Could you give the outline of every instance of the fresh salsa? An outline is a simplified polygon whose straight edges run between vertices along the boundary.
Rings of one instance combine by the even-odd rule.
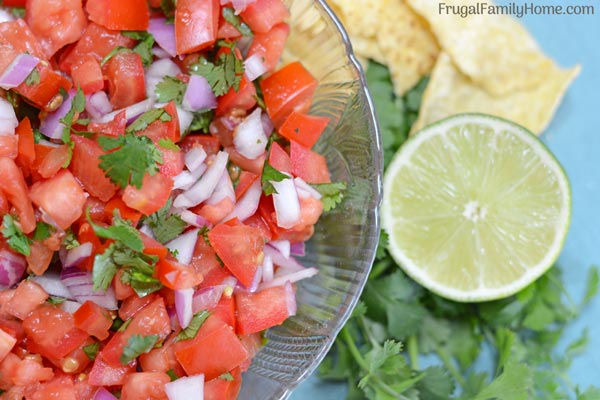
[[[0,15],[0,399],[122,400],[165,399],[236,399],[244,372],[264,342],[263,332],[296,314],[295,283],[318,272],[298,262],[320,216],[340,202],[345,185],[331,181],[325,158],[312,149],[330,120],[308,113],[317,82],[300,62],[279,65],[289,31],[289,13],[281,0],[3,0]]]

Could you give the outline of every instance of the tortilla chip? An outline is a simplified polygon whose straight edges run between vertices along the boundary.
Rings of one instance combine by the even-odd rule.
[[[380,18],[377,28],[377,41],[391,73],[395,94],[400,96],[417,84],[422,77],[429,74],[433,67],[439,53],[439,47],[436,40],[430,30],[427,22],[414,12],[407,4],[405,0],[383,0]]]
[[[580,71],[579,65],[569,69],[563,69],[552,63],[542,71],[537,72],[545,79],[536,87],[526,90],[516,91],[501,97],[493,96],[473,82],[470,78],[462,73],[455,65],[448,54],[442,52],[437,62],[423,97],[419,116],[412,129],[412,133],[436,121],[458,113],[473,112],[479,112],[495,115],[515,122],[522,125],[538,135],[547,127],[567,88]]]
[[[498,14],[489,14],[490,10],[501,10],[489,0],[474,2],[470,0],[407,0],[411,7],[428,21],[443,50],[450,56],[458,68],[480,86],[493,95],[500,96],[519,90],[530,89],[540,84],[547,77],[541,72],[551,68],[553,62],[540,51],[536,42],[521,24],[508,15]],[[479,9],[480,14],[470,13],[463,16],[459,15],[460,10],[468,11],[468,6]]]

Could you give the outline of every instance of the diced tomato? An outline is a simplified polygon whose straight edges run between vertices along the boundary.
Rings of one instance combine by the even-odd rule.
[[[109,329],[113,322],[109,312],[104,308],[89,300],[87,300],[73,313],[74,321],[76,327],[101,340],[106,339],[109,335]]]
[[[269,288],[253,293],[248,293],[240,291],[235,294],[235,298],[237,319],[237,332],[241,334],[250,334],[259,332],[282,323],[292,314],[289,308],[289,298],[294,296],[293,290],[289,284],[285,286],[277,286]]]
[[[120,217],[127,220],[131,222],[133,226],[137,226],[138,223],[142,215],[139,211],[133,209],[127,206],[121,198],[117,197],[112,197],[106,204],[104,211],[107,220],[112,221],[116,209]]]
[[[99,122],[89,122],[87,129],[91,132],[95,132],[103,135],[114,136],[124,135],[127,123],[126,112],[127,111],[123,110],[116,114],[113,120],[105,123]]]
[[[17,163],[21,166],[28,168],[30,168],[35,159],[34,136],[30,121],[28,117],[25,117],[19,124],[16,130],[16,134],[18,137],[18,150]]]
[[[160,173],[166,176],[170,177],[174,177],[183,171],[185,165],[184,162],[184,155],[182,151],[170,149],[166,149],[159,145],[158,148],[162,154],[162,158],[163,162],[159,166]]]
[[[164,385],[171,381],[169,375],[163,372],[136,372],[127,376],[123,385],[120,400],[166,400],[166,395]]]
[[[15,7],[24,8],[27,0],[3,0],[3,5],[7,7]]]
[[[235,191],[236,201],[243,197],[246,192],[260,177],[259,175],[245,170],[242,170],[239,177],[237,186],[236,186]]]
[[[89,379],[85,376],[78,376],[74,383],[76,394],[78,400],[93,400],[98,389],[89,384]]]
[[[139,233],[141,237],[144,245],[144,249],[143,251],[145,254],[158,256],[156,257],[160,258],[164,258],[168,253],[168,249],[162,244],[156,240],[147,235],[142,232]]]
[[[236,316],[235,301],[233,296],[228,296],[224,294],[219,301],[215,307],[210,311],[228,325],[235,329],[236,327]]]
[[[208,155],[213,155],[217,153],[220,149],[220,144],[218,138],[210,135],[196,134],[189,134],[178,144],[183,152],[186,153],[191,150],[195,146],[200,145]]]
[[[290,29],[288,24],[284,23],[278,23],[271,28],[268,32],[262,33],[255,33],[253,37],[252,42],[248,51],[248,57],[255,55],[259,55],[262,59],[267,71],[272,71],[275,67],[281,58]]]
[[[161,347],[155,348],[148,353],[142,354],[139,359],[143,371],[162,372],[167,372],[171,370],[178,376],[183,376],[185,373],[175,357],[174,349],[174,345],[177,341],[177,335],[171,335],[164,343]]]
[[[127,376],[135,371],[136,367],[135,361],[127,365],[117,365],[115,366],[109,365],[103,358],[101,351],[96,357],[89,375],[89,384],[95,386],[110,386],[123,385]]]
[[[12,380],[15,385],[22,386],[31,385],[40,382],[50,380],[54,375],[52,368],[45,367],[42,363],[41,359],[29,358],[24,358],[19,361],[14,370]]]
[[[20,362],[20,358],[16,354],[9,352],[0,362],[0,389],[5,390],[11,388],[14,384],[12,380],[17,367]]]
[[[88,25],[79,41],[78,41],[69,49],[62,54],[59,60],[59,67],[63,72],[70,73],[72,66],[79,62],[79,59],[87,55],[91,55],[100,63],[114,48],[119,46],[131,48],[135,42],[133,39],[123,36],[119,31],[111,31],[93,22]]]
[[[282,172],[291,173],[292,167],[290,157],[286,151],[276,142],[273,142],[270,149],[269,158],[269,164],[274,168]]]
[[[258,212],[248,218],[244,222],[244,224],[258,228],[261,233],[265,242],[267,242],[273,239],[273,234],[269,225],[264,219],[259,212]]]
[[[147,175],[143,179],[142,187],[139,189],[131,185],[127,186],[124,191],[122,198],[125,203],[128,206],[141,212],[145,215],[149,215],[157,211],[165,205],[169,197],[173,184],[172,179],[162,174]]]
[[[88,243],[92,243],[92,255],[102,252],[108,244],[102,244],[100,240],[89,223],[86,221],[82,223],[81,222],[78,232],[77,238],[80,244]],[[79,267],[85,270],[92,270],[93,266],[94,257],[90,256],[80,262]],[[100,220],[92,217],[93,220],[97,222]]]
[[[236,400],[241,389],[242,379],[240,368],[236,368],[229,372],[233,375],[233,380],[225,379],[218,377],[206,382],[204,386],[204,400]]]
[[[147,30],[149,21],[149,10],[146,0],[95,0],[86,2],[86,11],[88,12],[90,20],[111,30]]]
[[[235,148],[236,147],[231,146],[224,149],[228,152],[230,161],[234,164],[238,166],[242,169],[253,173],[261,176],[266,157],[265,153],[254,159],[249,159],[240,154]]]
[[[282,124],[278,131],[283,136],[309,149],[316,143],[329,122],[329,118],[325,117],[311,115],[293,111]]]
[[[213,248],[203,238],[199,238],[196,242],[192,259],[190,264],[199,274],[203,276],[203,281],[200,283],[199,288],[212,286],[220,284],[224,279],[230,276],[229,272],[219,261]]]
[[[252,109],[256,104],[256,95],[257,97],[256,89],[253,83],[247,79],[245,75],[241,78],[239,90],[237,91],[233,88],[229,89],[229,91],[217,99],[216,116],[222,116],[234,110],[238,109],[246,111]]]
[[[23,321],[23,325],[26,335],[32,341],[28,343],[28,347],[34,352],[50,357],[57,358],[61,358],[81,345],[89,335],[75,327],[74,319],[72,315],[54,306],[48,305],[42,305],[31,312],[27,318]]]
[[[103,89],[104,87],[104,80],[101,68],[99,62],[92,55],[85,55],[80,59],[78,63],[74,64],[71,69],[71,75],[75,86],[80,87],[84,94],[91,94]]]
[[[216,41],[220,10],[219,0],[178,0],[175,13],[175,27],[176,49],[178,54],[186,54],[195,52],[211,46]]]
[[[50,178],[54,176],[61,169],[67,164],[69,160],[71,155],[71,151],[68,145],[64,144],[57,147],[52,148],[40,161],[37,168],[38,173],[44,178]]]
[[[202,276],[196,272],[196,270],[191,266],[180,263],[175,258],[168,256],[158,261],[156,268],[156,275],[163,285],[171,289],[176,290],[192,288],[198,285],[202,280]]]
[[[225,20],[222,15],[219,18],[219,25],[217,33],[217,39],[224,39],[231,40],[236,39],[242,36],[242,35],[236,27]]]
[[[0,43],[5,45],[14,50],[14,54],[15,56],[22,53],[28,53],[42,60],[46,58],[44,51],[38,40],[28,25],[21,18],[13,21],[7,21],[0,23]],[[0,71],[2,71],[15,59],[7,57],[8,54],[6,53],[7,47],[3,46],[3,58],[0,62]],[[6,0],[2,3],[6,4]]]
[[[28,269],[30,272],[38,276],[43,274],[49,267],[54,255],[55,250],[50,249],[48,246],[41,242],[37,241],[33,241],[30,246],[30,254],[26,257]]]
[[[0,135],[0,157],[7,157],[12,159],[16,159],[18,152],[18,136],[11,134],[9,135]]]
[[[325,157],[299,144],[292,140],[290,143],[290,154],[292,169],[292,174],[301,178],[308,183],[327,183],[331,182],[328,168]]]
[[[137,294],[130,296],[123,301],[118,311],[119,318],[121,318],[124,322],[131,318],[136,314],[147,306],[152,303],[157,299],[158,295],[154,293],[141,297],[140,298]]]
[[[111,105],[116,109],[124,108],[145,99],[146,95],[144,73],[145,73],[140,55],[131,51],[120,52],[111,57],[107,63],[106,71],[108,82],[108,92]]]
[[[0,327],[0,362],[8,355],[15,345],[17,341],[15,337],[6,332]]]
[[[69,79],[53,69],[44,63],[39,63],[36,68],[39,75],[39,82],[29,85],[24,81],[14,89],[18,93],[27,101],[37,107],[49,112],[56,110],[62,103],[62,97],[60,93],[63,90],[67,92],[71,89],[72,83]]]
[[[264,256],[263,250],[264,246],[264,242],[260,231],[256,228],[243,225],[230,226],[225,224],[219,224],[209,231],[208,236],[211,245],[228,270],[246,287],[250,286],[256,273],[258,266],[262,263]]]
[[[6,333],[15,338],[20,342],[25,336],[24,330],[20,321],[8,316],[4,317],[0,317],[0,328]]]
[[[48,297],[48,293],[38,284],[31,280],[23,280],[18,285],[14,295],[4,308],[8,313],[22,320],[26,318],[32,311],[45,302]]]
[[[34,183],[30,189],[30,197],[33,203],[37,205],[45,211],[61,229],[66,229],[81,216],[86,198],[86,194],[69,170],[63,170],[51,178],[43,181]]]
[[[26,396],[27,400],[47,400],[51,399],[70,400],[79,400],[77,397],[74,383],[72,378],[66,375],[61,374],[56,376],[52,379],[34,388],[30,388],[26,389]]]
[[[180,341],[175,344],[175,354],[177,359],[188,375],[192,375],[203,373],[207,381],[215,378],[226,372],[230,371],[239,365],[248,358],[248,353],[230,326],[229,326],[219,318],[214,316],[209,316],[193,339]]]
[[[256,0],[256,1],[249,3],[244,11],[240,15],[242,18],[249,26],[253,32],[267,32],[275,25],[287,19],[290,15],[288,10],[284,3],[280,0]]]
[[[83,11],[81,0],[27,0],[25,20],[35,34],[38,38],[46,56],[49,58],[59,49],[68,44],[77,41],[82,35],[87,24],[87,19]]]
[[[115,296],[117,300],[123,300],[133,296],[137,296],[137,295],[131,286],[122,282],[121,277],[123,273],[124,269],[119,269],[115,275],[112,282],[113,287],[115,292]]]
[[[267,111],[276,128],[279,127],[285,120],[292,111],[304,112],[308,111],[312,102],[312,98],[317,85],[317,81],[305,68],[301,63],[296,61],[289,64],[260,81],[260,86],[262,90]]]
[[[177,110],[174,101],[170,101],[163,109],[170,117],[169,121],[158,120],[150,123],[146,129],[137,132],[138,135],[143,135],[149,137],[154,143],[158,143],[160,139],[168,139],[176,144],[180,139],[180,130]]]
[[[16,209],[20,226],[24,233],[30,233],[36,228],[36,222],[34,212],[28,193],[27,187],[22,172],[12,159],[4,157],[0,157],[0,189],[10,204]]]

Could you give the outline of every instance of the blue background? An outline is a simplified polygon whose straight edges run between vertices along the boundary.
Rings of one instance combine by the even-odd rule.
[[[528,0],[527,3],[553,5],[594,5],[595,15],[526,15],[521,19],[545,52],[562,66],[569,67],[579,63],[582,67],[582,72],[569,89],[553,121],[542,137],[564,167],[572,184],[573,205],[571,227],[562,253],[557,263],[563,271],[565,286],[575,300],[581,299],[588,270],[591,265],[600,265],[600,2],[592,0]],[[587,307],[576,322],[569,326],[566,333],[565,342],[579,336],[586,326],[589,330],[590,341],[586,352],[574,360],[570,372],[572,382],[584,388],[592,384],[600,385],[600,294]],[[314,399],[318,400],[341,399],[345,397],[344,385],[325,383],[313,376],[299,386],[291,396],[292,400]],[[525,0],[515,0],[515,4],[524,4]],[[501,5],[509,1],[501,1]]]

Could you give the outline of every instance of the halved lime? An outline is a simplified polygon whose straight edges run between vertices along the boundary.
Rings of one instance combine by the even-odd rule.
[[[512,122],[483,114],[461,114],[441,121],[425,128],[410,139],[398,152],[385,173],[382,224],[389,237],[389,250],[396,261],[412,278],[439,295],[458,301],[481,301],[502,298],[515,293],[542,275],[553,263],[559,254],[569,227],[571,202],[569,182],[562,167],[541,141],[526,129]]]

